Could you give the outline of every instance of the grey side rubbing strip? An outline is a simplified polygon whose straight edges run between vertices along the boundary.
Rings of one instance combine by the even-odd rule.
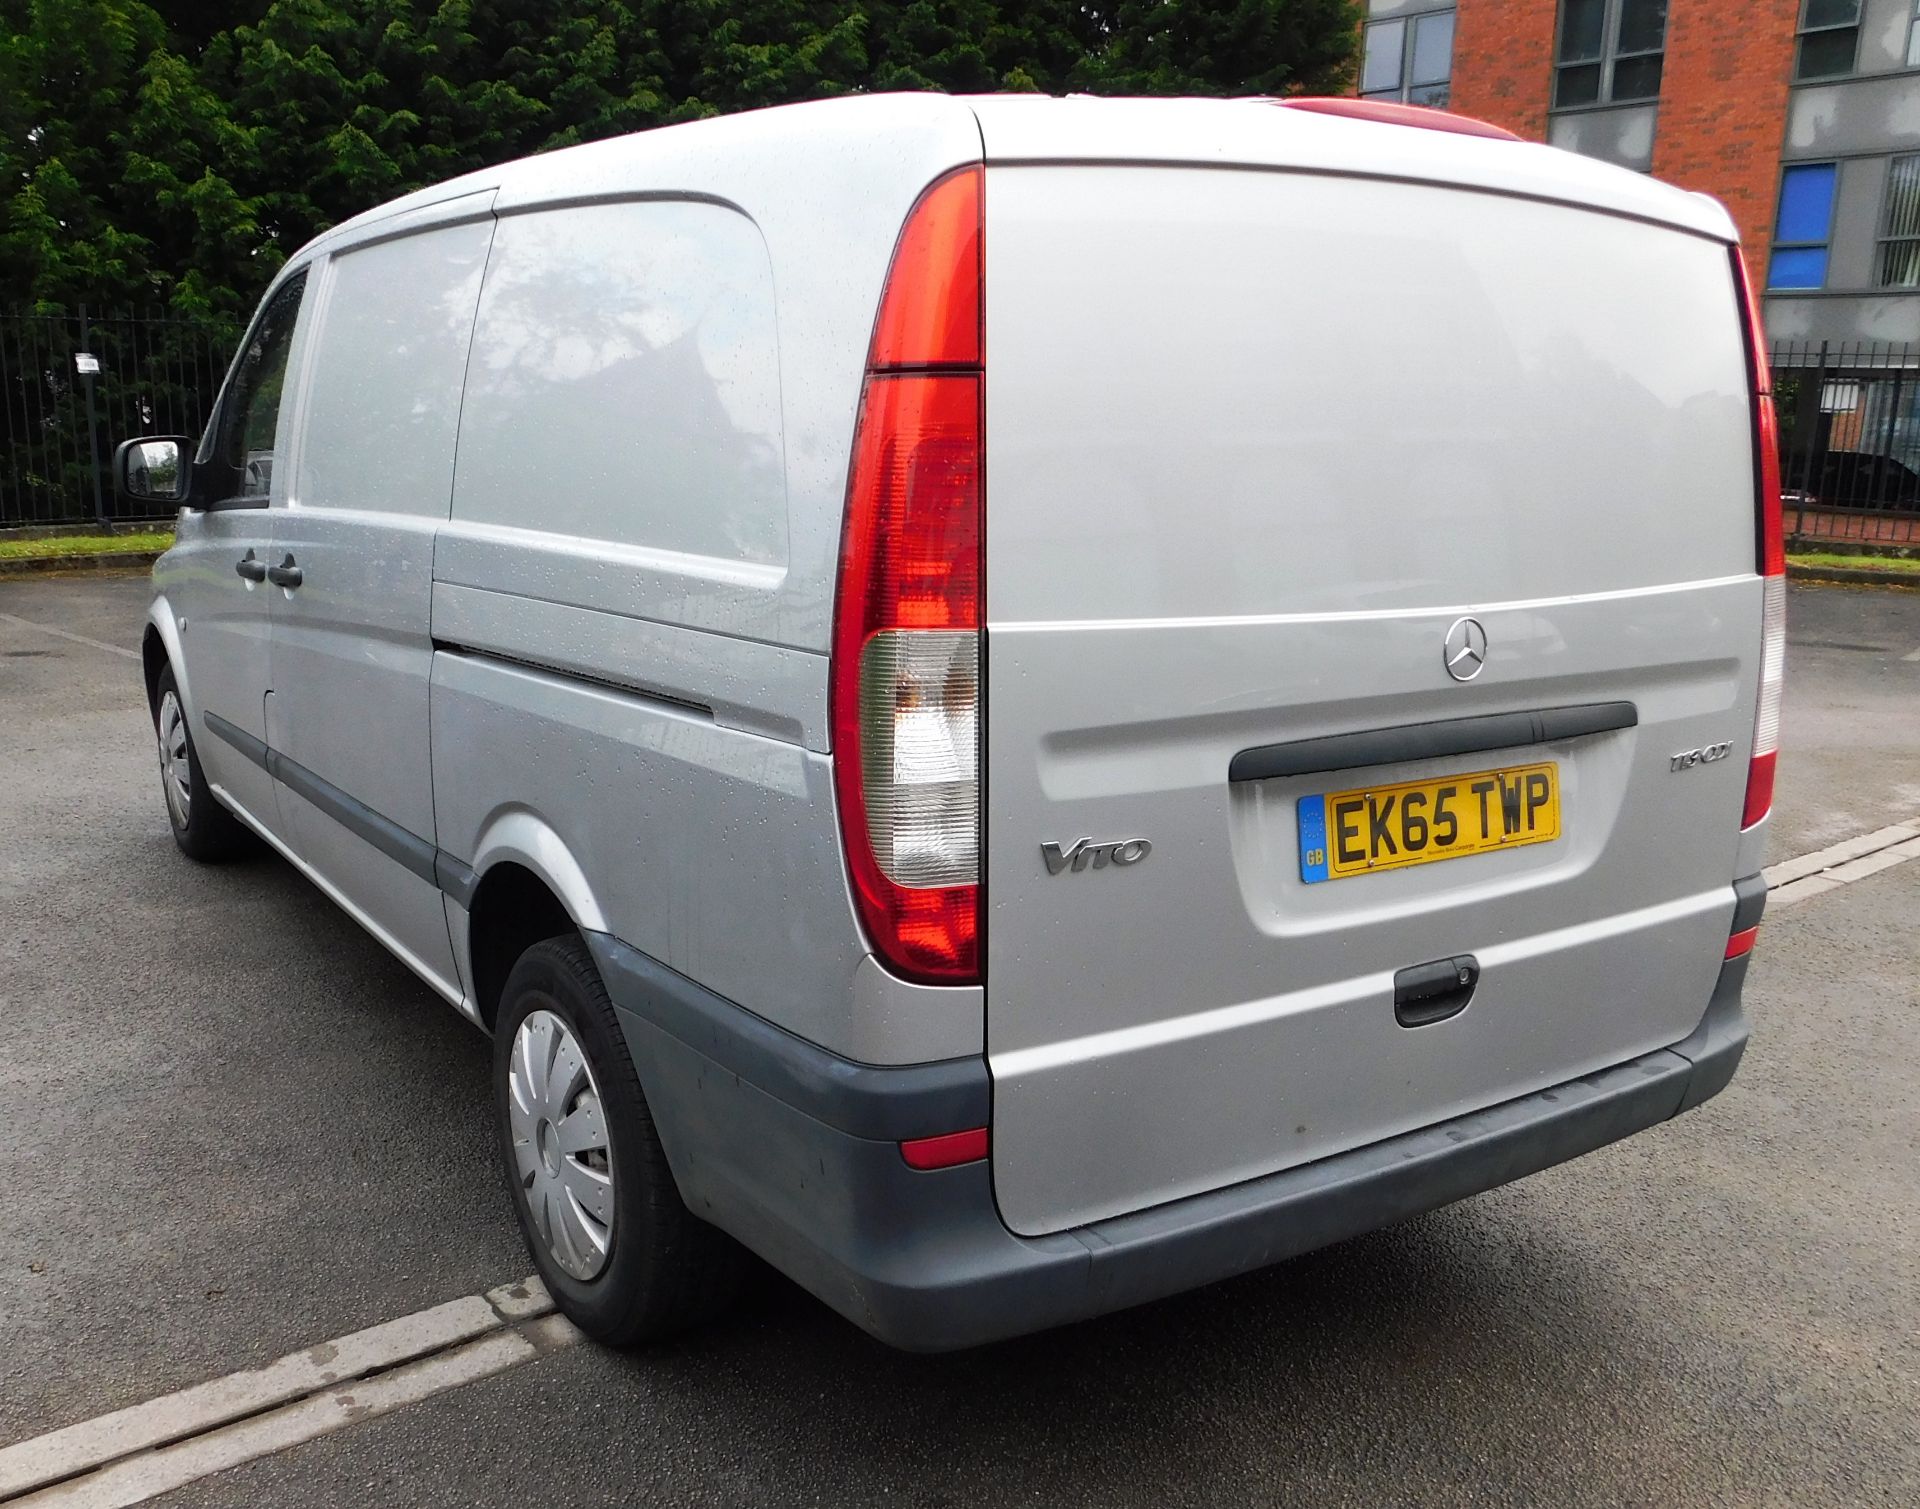
[[[905,1066],[874,1066],[848,1060],[780,1028],[607,934],[583,933],[619,1012],[640,1016],[729,1073],[830,1127],[863,1139],[895,1141],[979,1127],[990,1120],[990,1085],[984,1058],[972,1057]]]
[[[436,882],[443,893],[464,909],[470,910],[479,879],[478,873],[469,866],[442,850],[436,850],[435,857]]]
[[[336,786],[214,713],[202,715],[207,728],[278,780],[421,879],[440,886],[438,851],[432,843],[410,832]]]
[[[357,799],[276,751],[268,750],[268,768],[273,777],[327,813],[352,832],[426,882],[438,884],[435,861],[436,846],[405,829]]]
[[[1637,708],[1630,702],[1618,701],[1444,720],[1286,742],[1246,749],[1233,756],[1229,768],[1229,781],[1239,782],[1320,773],[1537,744],[1637,727]]]
[[[207,730],[226,742],[262,769],[270,769],[270,753],[265,743],[217,714],[207,712],[202,715]]]
[[[1764,911],[1768,890],[1764,874],[1755,874],[1737,879],[1733,883],[1736,899],[1736,908],[1730,929],[1731,933],[1738,933],[1758,925]]]

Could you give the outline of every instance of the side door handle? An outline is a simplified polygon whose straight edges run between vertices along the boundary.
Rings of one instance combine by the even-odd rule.
[[[296,564],[293,556],[289,553],[279,565],[265,568],[264,575],[267,580],[276,585],[290,590],[299,587],[303,580],[303,572]]]
[[[249,549],[246,553],[235,565],[236,574],[248,581],[258,583],[267,579],[269,569],[257,559],[253,550]]]

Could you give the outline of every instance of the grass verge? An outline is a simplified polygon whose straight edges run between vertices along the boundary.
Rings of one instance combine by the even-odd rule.
[[[151,553],[167,550],[173,544],[173,535],[168,530],[142,533],[70,535],[37,539],[0,539],[0,562],[60,559],[77,556],[101,556]]]
[[[1865,569],[1911,573],[1920,579],[1920,560],[1888,556],[1857,555],[1826,552],[1797,552],[1788,554],[1787,559],[1791,564],[1828,568]]]

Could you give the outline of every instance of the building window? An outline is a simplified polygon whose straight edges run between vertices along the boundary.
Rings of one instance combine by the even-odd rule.
[[[1883,234],[1880,239],[1877,284],[1883,287],[1920,288],[1920,154],[1894,158],[1890,165]]]
[[[1366,29],[1361,93],[1366,98],[1404,101],[1419,105],[1445,107],[1449,102],[1455,14],[1452,8],[1371,24]]]
[[[1821,289],[1825,284],[1838,172],[1837,163],[1789,165],[1783,173],[1768,280],[1770,290]]]
[[[1657,99],[1660,93],[1667,12],[1666,0],[1562,0],[1553,104],[1561,108]]]
[[[1860,27],[1861,0],[1803,0],[1795,72],[1796,80],[1836,77],[1852,73],[1855,67]]]
[[[1914,11],[1914,18],[1911,24],[1906,60],[1909,67],[1920,67],[1920,0],[1915,0]]]

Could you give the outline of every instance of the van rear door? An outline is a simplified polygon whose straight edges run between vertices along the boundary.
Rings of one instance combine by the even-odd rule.
[[[986,200],[986,975],[996,1197],[1015,1232],[1045,1233],[1258,1176],[1550,1086],[1682,1039],[1702,1018],[1727,937],[1760,650],[1750,386],[1728,244],[1649,221],[1499,193],[1331,174],[1204,167],[995,163],[990,128]],[[1473,844],[1439,841],[1446,823],[1472,828]]]

